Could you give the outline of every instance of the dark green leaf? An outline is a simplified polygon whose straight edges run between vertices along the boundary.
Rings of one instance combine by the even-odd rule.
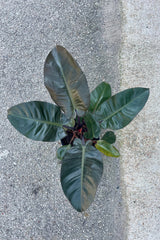
[[[113,130],[120,129],[124,127],[129,124],[140,111],[144,106],[148,98],[149,94],[149,89],[145,88],[132,88],[121,92],[113,96],[101,105],[97,111],[95,115],[97,120],[101,120],[101,126],[102,128],[106,128],[113,129]]]
[[[81,212],[86,210],[90,205],[93,202],[96,191],[102,175],[103,169],[103,164],[101,155],[99,151],[94,147],[90,145],[90,141],[87,142],[86,145],[82,145],[80,139],[77,139],[73,142],[76,144],[67,151],[62,161],[61,176],[61,182],[63,190],[66,196],[72,205],[77,211]]]
[[[89,139],[98,138],[100,133],[100,127],[99,122],[95,120],[92,114],[88,112],[84,117],[84,120],[86,124],[87,128],[87,132],[84,134],[85,138]]]
[[[71,147],[70,143],[69,145],[64,145],[59,148],[58,147],[57,154],[57,158],[61,160],[62,160],[65,155],[66,151],[71,148]]]
[[[114,132],[110,131],[108,131],[103,135],[102,140],[104,140],[109,143],[112,144],[116,141],[116,134],[115,136]]]
[[[75,121],[72,117],[69,122],[68,121],[67,126],[72,127],[76,126],[75,125]]]
[[[119,157],[120,155],[118,150],[113,146],[107,142],[103,140],[98,140],[95,146],[98,150],[107,156],[112,157]]]
[[[91,93],[90,96],[90,102],[89,111],[91,112],[95,112],[99,107],[102,103],[111,97],[111,88],[109,84],[105,82],[100,83]]]
[[[84,74],[77,63],[69,53],[66,49],[61,46],[56,46],[49,54],[46,59],[44,67],[44,73],[45,85],[48,90],[50,94],[52,99],[59,105],[64,112],[67,117],[71,118],[73,115],[76,108],[79,116],[83,116],[84,111],[88,110],[90,97],[88,85]]]
[[[52,142],[58,140],[62,138],[66,135],[62,127],[62,124],[66,123],[66,118],[64,114],[62,114],[60,109],[58,106],[45,102],[35,101],[31,101],[33,102],[28,102],[22,103],[12,107],[8,110],[8,119],[13,126],[21,133],[27,137],[37,141],[43,141]]]

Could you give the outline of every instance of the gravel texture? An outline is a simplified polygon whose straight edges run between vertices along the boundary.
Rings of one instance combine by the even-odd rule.
[[[78,213],[73,209],[63,194],[59,179],[60,165],[56,157],[56,150],[60,143],[41,143],[30,140],[19,134],[10,124],[6,118],[8,108],[14,105],[25,101],[38,100],[51,102],[49,95],[43,84],[43,67],[45,59],[50,50],[57,44],[63,45],[75,57],[85,73],[91,90],[104,79],[113,86],[113,93],[118,91],[120,80],[117,61],[120,47],[121,31],[120,5],[119,1],[107,0],[77,0],[73,1],[37,0],[1,0],[0,15],[0,34],[1,38],[0,53],[1,66],[0,71],[1,78],[0,85],[1,132],[0,139],[0,240],[116,240],[123,240],[125,236],[125,209],[121,192],[119,159],[104,159],[104,173],[94,202],[85,214]]]

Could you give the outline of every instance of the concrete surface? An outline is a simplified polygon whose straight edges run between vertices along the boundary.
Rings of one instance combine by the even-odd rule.
[[[156,240],[160,239],[159,227],[160,223],[160,150],[159,146],[160,126],[160,96],[159,92],[160,86],[160,2],[156,0],[116,0],[87,0],[63,1],[47,0],[41,1],[1,0],[0,16],[1,20],[0,34],[1,38],[0,55],[1,66],[0,71],[1,75],[0,88],[1,99],[0,104],[1,113],[0,158],[0,240],[117,240]],[[131,87],[141,86],[150,88],[150,96],[148,102],[143,110],[132,123],[118,133],[118,144],[120,148],[121,158],[116,160],[111,158],[105,160],[104,174],[94,202],[89,209],[86,214],[80,214],[74,211],[62,193],[59,178],[60,166],[57,161],[55,153],[58,143],[38,143],[27,139],[15,131],[6,119],[7,109],[11,106],[28,100],[42,100],[51,102],[49,95],[43,85],[43,64],[48,53],[56,44],[60,44],[67,48],[78,61],[85,73],[91,90],[103,80],[108,81],[113,88],[113,93]]]
[[[122,24],[122,47],[120,56],[121,86],[121,90],[131,87],[141,86],[150,88],[150,95],[149,100],[144,109],[130,125],[120,132],[121,140],[121,147],[120,151],[122,156],[121,161],[124,190],[124,196],[128,209],[128,223],[127,240],[156,240],[160,239],[160,1],[154,0],[122,0]]]
[[[22,136],[14,129],[6,119],[7,109],[13,105],[26,101],[35,100],[41,100],[51,102],[49,95],[43,84],[43,69],[44,61],[48,53],[56,44],[60,44],[67,48],[78,61],[85,73],[91,90],[104,79],[112,85],[114,94],[118,89],[120,85],[120,79],[118,67],[118,57],[120,46],[121,32],[120,1],[106,0],[73,0],[64,1],[46,0],[42,1],[26,0],[0,0],[0,14],[1,24],[0,31],[1,41],[0,52],[1,70],[0,93],[1,124],[0,147],[0,240],[106,240],[125,239],[126,216],[124,203],[121,195],[119,159],[106,159],[105,164],[103,178],[99,187],[95,201],[88,210],[86,215],[77,213],[70,205],[63,194],[59,180],[60,166],[56,158],[56,149],[59,143],[37,143]]]

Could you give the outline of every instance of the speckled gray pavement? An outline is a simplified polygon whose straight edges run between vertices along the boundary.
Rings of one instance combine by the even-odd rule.
[[[0,74],[1,78],[0,83],[0,179],[0,240],[156,240],[160,239],[160,153],[160,108],[160,57],[160,2],[156,0],[96,0],[63,0],[59,1],[51,0],[38,1],[30,0],[0,0]],[[70,205],[62,191],[59,179],[60,165],[56,157],[56,150],[60,143],[43,143],[31,141],[18,133],[10,124],[7,119],[7,109],[13,105],[26,101],[37,100],[52,102],[48,93],[43,84],[43,65],[48,52],[57,44],[63,45],[77,60],[86,75],[91,90],[103,80],[109,82],[113,89],[113,94],[127,88],[141,86],[150,88],[150,95],[149,100],[144,109],[130,125],[118,132],[117,141],[117,146],[120,150],[121,159],[104,158],[104,171],[102,180],[99,186],[95,200],[85,214],[77,213]]]
[[[127,214],[128,218],[127,240],[160,240],[160,1],[154,0],[122,0],[122,42],[119,66],[120,64],[121,85],[120,89],[122,90],[132,86],[134,87],[138,86],[150,88],[150,96],[148,101],[142,112],[137,117],[134,121],[120,132],[121,146],[120,150],[121,154],[121,168],[122,170],[121,179],[123,179],[124,195],[128,210]]]
[[[91,90],[103,80],[109,82],[113,88],[113,93],[119,90],[120,78],[118,68],[118,56],[120,47],[121,31],[120,5],[118,1],[108,0],[77,0],[73,1],[37,0],[1,0],[0,13],[1,22],[0,27],[1,44],[0,49],[1,72],[0,89],[0,120],[1,125],[0,144],[0,240],[111,240],[124,239],[125,231],[125,209],[121,194],[120,177],[120,168],[119,159],[105,159],[103,178],[99,186],[95,200],[85,215],[76,212],[69,204],[62,191],[59,179],[60,165],[56,157],[56,149],[60,143],[43,143],[31,141],[18,133],[6,119],[7,109],[13,105],[26,101],[37,100],[52,102],[48,93],[43,84],[43,69],[44,61],[49,51],[57,44],[63,45],[75,57],[85,73]]]

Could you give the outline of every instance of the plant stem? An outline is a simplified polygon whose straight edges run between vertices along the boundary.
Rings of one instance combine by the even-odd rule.
[[[82,137],[82,143],[83,147],[85,144],[85,140],[83,136]]]
[[[62,127],[70,130],[74,130],[74,128],[66,125],[62,125],[64,126]]]

